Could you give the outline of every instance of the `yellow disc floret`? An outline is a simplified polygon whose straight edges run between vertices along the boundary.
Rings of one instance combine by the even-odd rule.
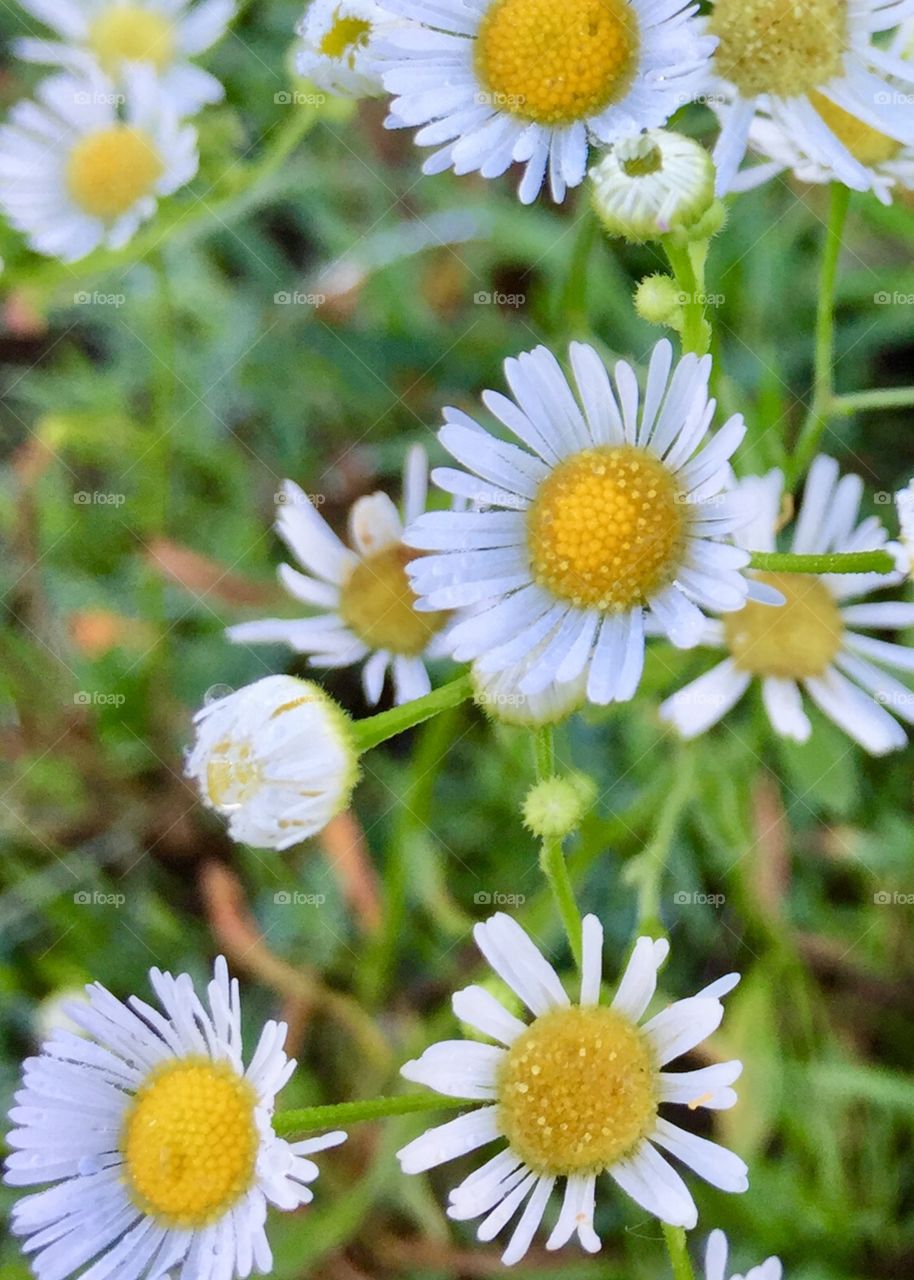
[[[528,537],[534,581],[554,594],[579,606],[618,612],[642,603],[672,580],[681,563],[687,528],[687,507],[671,473],[658,458],[632,445],[585,450],[559,463],[541,485],[528,513]]]
[[[624,96],[635,78],[639,37],[636,13],[627,0],[495,0],[480,24],[476,46],[476,71],[493,106],[517,116],[544,125],[562,126],[595,115]]]
[[[831,594],[817,577],[790,573],[764,573],[756,575],[759,580],[781,592],[785,598],[784,606],[771,606],[750,601],[742,610],[724,616],[725,639],[736,666],[740,669],[755,675],[802,679],[822,675],[836,655],[841,646],[844,629],[839,610]]]
[[[143,130],[122,124],[118,124],[87,135],[76,144],[68,160],[66,177],[69,193],[81,210],[91,216],[107,221],[114,220],[127,212],[141,199],[152,193],[164,167],[151,137]]]
[[[172,62],[175,52],[175,36],[172,24],[162,15],[134,5],[117,5],[101,13],[90,26],[88,42],[104,70],[110,74],[116,74],[125,61],[152,63],[160,72]]]
[[[847,0],[715,0],[710,17],[710,30],[720,41],[714,58],[717,72],[735,85],[745,98],[765,93],[785,97],[804,95],[825,84],[842,71],[844,54],[847,48]]]
[[[341,16],[338,9],[333,22],[320,42],[319,52],[328,58],[339,59],[346,57],[351,65],[357,49],[366,41],[371,32],[371,24],[364,19]]]
[[[239,742],[225,739],[214,747],[207,765],[207,791],[209,799],[214,808],[227,812],[239,808],[256,794],[262,782],[261,767],[250,743],[243,740]]]
[[[442,612],[418,612],[414,607],[417,599],[410,586],[405,568],[417,554],[401,544],[395,544],[361,560],[341,589],[340,602],[340,615],[356,636],[370,648],[405,656],[419,656],[444,624],[448,615]]]
[[[657,1072],[646,1040],[632,1023],[608,1007],[572,1007],[551,1012],[537,1019],[510,1047],[498,1079],[499,1124],[513,1151],[532,1171],[553,1176],[600,1172],[631,1152],[651,1128],[657,1112]]]
[[[883,133],[875,129],[818,93],[812,93],[811,98],[812,104],[818,114],[839,140],[862,165],[876,166],[892,160],[902,149],[901,144]]]
[[[171,1228],[195,1228],[213,1222],[234,1206],[253,1184],[259,1140],[254,1114],[256,1099],[252,1086],[227,1064],[204,1059],[175,1060],[154,1071],[140,1089],[125,1119],[120,1141],[128,1192],[138,1207]]]

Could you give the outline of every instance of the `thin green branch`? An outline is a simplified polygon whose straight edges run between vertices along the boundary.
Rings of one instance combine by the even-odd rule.
[[[833,416],[848,416],[860,412],[914,407],[914,387],[878,389],[848,393],[835,396],[832,401],[831,412]]]
[[[683,326],[681,340],[683,353],[694,353],[701,356],[706,355],[710,347],[711,333],[705,318],[705,309],[703,299],[703,283],[695,269],[688,246],[678,244],[672,236],[663,237],[662,244],[682,295]]]
[[[695,1280],[693,1267],[688,1252],[685,1231],[680,1227],[675,1227],[662,1223],[663,1232],[673,1272],[674,1280]]]
[[[582,922],[569,873],[561,837],[547,837],[541,842],[540,865],[551,891],[576,963],[580,967],[582,956]],[[543,781],[553,776],[555,771],[555,755],[553,730],[551,726],[539,728],[534,737],[534,753],[538,781]]]
[[[273,1127],[277,1134],[287,1138],[381,1118],[439,1110],[471,1109],[479,1104],[471,1100],[448,1097],[436,1094],[422,1094],[397,1097],[384,1097],[277,1112],[273,1118]]]
[[[889,551],[878,550],[867,552],[818,554],[804,554],[751,552],[751,568],[775,573],[782,572],[808,574],[846,574],[869,573],[889,574],[897,571],[894,558]]]
[[[818,449],[827,426],[834,397],[835,316],[834,312],[838,265],[850,199],[850,190],[841,184],[833,183],[830,190],[830,207],[820,275],[817,310],[815,360],[812,405],[798,437],[793,457],[792,478],[794,483],[805,473]]]
[[[442,712],[465,702],[472,696],[473,689],[470,676],[464,675],[422,697],[387,711],[355,722],[352,727],[354,745],[360,753],[370,750],[388,739],[406,731]]]

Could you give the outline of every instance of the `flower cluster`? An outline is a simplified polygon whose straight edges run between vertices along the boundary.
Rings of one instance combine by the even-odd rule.
[[[194,177],[198,167],[197,132],[187,118],[224,96],[220,82],[191,61],[222,37],[235,11],[235,0],[63,0],[24,0],[23,7],[54,32],[55,39],[29,37],[16,42],[15,51],[23,59],[59,68],[37,86],[34,99],[17,104],[0,130],[0,208],[36,252],[73,263],[99,246],[120,249],[156,211],[159,198],[171,195]]]

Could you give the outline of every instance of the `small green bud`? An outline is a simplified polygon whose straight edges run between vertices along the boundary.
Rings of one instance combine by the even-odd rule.
[[[635,307],[640,317],[652,324],[668,326],[679,329],[682,321],[681,290],[673,278],[664,274],[654,274],[643,279],[637,287],[634,298]]]
[[[533,834],[543,839],[563,838],[575,831],[596,797],[596,787],[591,778],[582,774],[572,774],[561,777],[555,776],[544,780],[534,785],[528,793],[523,806],[524,823]]]

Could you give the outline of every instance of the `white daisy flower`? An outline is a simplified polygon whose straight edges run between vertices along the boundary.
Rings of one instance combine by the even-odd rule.
[[[658,239],[674,230],[689,231],[707,214],[714,200],[715,170],[710,154],[695,140],[669,130],[651,130],[621,141],[590,170],[593,207],[609,234],[623,237],[638,243]]]
[[[422,609],[470,609],[447,633],[455,658],[474,661],[482,674],[499,673],[526,659],[530,666],[519,682],[520,692],[532,694],[587,674],[587,699],[600,705],[633,697],[643,666],[646,613],[678,647],[698,644],[706,623],[700,607],[735,611],[745,603],[748,585],[741,571],[748,562],[747,552],[719,541],[746,518],[742,500],[722,492],[730,476],[729,458],[744,436],[743,419],[737,415],[699,452],[716,408],[707,391],[712,360],[687,354],[673,370],[672,346],[663,339],[653,349],[643,399],[633,369],[622,360],[615,367],[615,391],[601,358],[591,346],[575,343],[569,348],[577,399],[555,357],[543,346],[504,364],[513,399],[492,391],[482,394],[484,404],[529,450],[496,439],[460,410],[447,408],[440,442],[468,470],[440,469],[433,474],[439,486],[476,504],[477,510],[426,513],[406,530],[406,543],[431,553],[412,562],[408,570]]]
[[[810,737],[811,724],[804,711],[801,690],[805,690],[823,713],[871,754],[880,755],[905,746],[907,735],[891,714],[914,724],[914,692],[883,670],[883,666],[914,672],[914,649],[860,633],[859,627],[887,630],[914,625],[914,604],[902,601],[849,603],[869,592],[899,583],[901,576],[874,574],[801,575],[792,573],[758,573],[757,578],[786,597],[783,606],[763,609],[754,603],[720,621],[708,622],[703,643],[729,651],[724,661],[665,701],[659,715],[689,739],[715,725],[739,700],[755,678],[761,681],[762,699],[774,731],[799,743]],[[857,523],[863,483],[857,475],[840,476],[837,462],[821,454],[811,466],[790,549],[799,555],[888,549],[887,534],[875,516]],[[738,532],[740,544],[757,551],[774,552],[784,484],[781,472],[773,469],[767,476],[747,478],[737,486],[737,500],[750,503],[757,513],[752,523]]]
[[[59,41],[31,38],[17,40],[13,47],[17,56],[33,62],[57,65],[77,74],[90,74],[97,66],[119,86],[131,90],[134,63],[149,63],[159,77],[164,96],[180,116],[192,115],[204,105],[220,101],[225,93],[219,80],[189,61],[206,50],[224,35],[236,9],[235,0],[126,0],[21,0],[23,8],[58,34]]]
[[[380,95],[383,89],[376,51],[378,41],[402,23],[373,0],[312,0],[297,30],[301,42],[296,53],[296,67],[299,74],[331,94],[354,98]]]
[[[312,665],[322,668],[344,668],[364,661],[363,688],[369,706],[380,700],[388,667],[392,670],[396,703],[405,703],[428,693],[431,687],[425,661],[447,654],[446,613],[417,612],[406,569],[417,556],[403,541],[403,522],[392,500],[381,491],[359,499],[351,509],[348,522],[352,550],[343,544],[299,487],[287,480],[283,485],[276,528],[284,542],[309,575],[284,563],[279,569],[280,580],[294,598],[321,611],[315,616],[297,620],[271,619],[234,625],[226,633],[234,643],[285,643],[298,653],[308,654]],[[424,450],[416,445],[407,455],[403,481],[403,517],[408,524],[425,510],[427,490],[427,460]]]
[[[728,1244],[726,1236],[721,1230],[717,1229],[710,1234],[707,1243],[705,1261],[705,1280],[727,1280],[727,1268]],[[734,1275],[728,1280],[781,1280],[783,1272],[780,1260],[773,1256],[748,1271],[745,1276]]]
[[[478,170],[487,179],[503,174],[514,161],[526,165],[519,191],[523,203],[534,201],[548,172],[553,199],[563,201],[566,188],[579,185],[585,176],[589,142],[608,145],[644,129],[660,126],[706,87],[714,41],[703,33],[694,5],[678,0],[484,0],[386,0],[388,8],[417,24],[416,28],[391,34],[385,56],[389,61],[383,84],[395,96],[389,127],[420,127],[416,143],[440,147],[422,166],[427,174],[451,168],[460,175]]]
[[[41,82],[36,91],[37,102],[23,101],[13,107],[8,122],[0,128],[0,209],[37,252],[69,262],[78,260],[100,245],[116,250],[127,243],[142,223],[155,214],[158,197],[169,195],[191,180],[198,168],[197,137],[194,127],[181,124],[149,66],[137,64],[132,68],[130,89],[123,118],[118,114],[118,98],[107,81],[58,75]]]
[[[718,192],[730,192],[747,150],[757,113],[761,111],[804,154],[810,166],[819,166],[841,183],[858,191],[873,187],[872,157],[873,133],[880,135],[880,152],[895,142],[901,148],[914,146],[914,112],[900,99],[896,85],[914,87],[914,70],[897,49],[881,47],[872,37],[893,29],[914,14],[914,0],[804,0],[715,0],[708,22],[719,43],[713,59],[719,82],[722,129],[714,154],[718,169]]]
[[[600,1004],[603,929],[595,915],[584,918],[580,1001],[572,1004],[554,970],[521,927],[509,917],[499,913],[473,930],[476,942],[489,964],[535,1016],[526,1025],[481,986],[470,986],[453,997],[455,1015],[499,1044],[457,1040],[434,1045],[401,1069],[405,1077],[445,1095],[483,1102],[482,1106],[423,1134],[398,1153],[404,1173],[420,1173],[497,1141],[505,1145],[450,1193],[449,1217],[462,1221],[484,1216],[477,1238],[488,1242],[525,1206],[502,1259],[509,1266],[528,1251],[556,1181],[565,1179],[564,1201],[546,1249],[559,1249],[575,1234],[589,1253],[601,1248],[593,1226],[596,1179],[604,1171],[647,1212],[675,1226],[694,1227],[698,1214],[688,1187],[658,1149],[668,1152],[722,1191],[743,1192],[748,1187],[744,1161],[715,1143],[688,1132],[658,1114],[663,1103],[725,1110],[737,1101],[732,1086],[743,1066],[736,1060],[681,1073],[662,1069],[697,1045],[718,1027],[724,1011],[720,1000],[739,980],[731,973],[691,998],[676,1002],[639,1026],[656,989],[657,971],[669,952],[668,942],[640,937],[610,1006]]]
[[[205,805],[228,818],[229,833],[235,840],[255,847],[283,850],[321,831],[333,817],[347,808],[358,774],[358,759],[345,712],[317,685],[287,675],[269,676],[209,704],[195,715],[196,742],[187,759],[187,775],[195,780]]]
[[[149,973],[163,1012],[133,996],[124,1004],[98,983],[88,987],[89,1005],[73,1005],[69,1013],[90,1039],[59,1030],[24,1067],[23,1083],[12,1108],[5,1181],[16,1188],[47,1184],[46,1189],[17,1201],[12,1212],[12,1231],[22,1238],[37,1280],[62,1280],[77,1273],[85,1280],[137,1280],[172,1275],[175,1280],[228,1280],[271,1271],[272,1257],[264,1226],[268,1204],[290,1211],[310,1201],[318,1168],[307,1156],[342,1142],[346,1135],[339,1132],[292,1144],[277,1137],[271,1124],[275,1098],[296,1067],[283,1051],[286,1024],[267,1023],[247,1068],[243,1062],[238,984],[219,957],[205,1008],[187,974]]]

